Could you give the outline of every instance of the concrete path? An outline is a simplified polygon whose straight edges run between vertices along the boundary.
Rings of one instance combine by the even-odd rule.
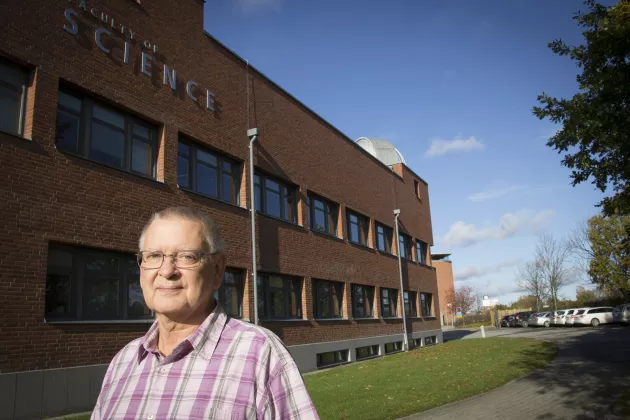
[[[613,420],[629,418],[629,413],[619,410],[621,399],[630,400],[630,327],[607,326],[596,329],[588,327],[580,328],[551,328],[547,329],[517,328],[485,331],[487,336],[524,337],[542,339],[555,342],[559,350],[558,356],[546,369],[538,371],[487,393],[420,413],[406,418],[408,420],[448,420],[452,419],[481,420],[532,420],[556,420],[565,419],[588,420]],[[445,340],[475,338],[481,337],[479,332],[471,331],[466,334],[456,330],[445,332]]]

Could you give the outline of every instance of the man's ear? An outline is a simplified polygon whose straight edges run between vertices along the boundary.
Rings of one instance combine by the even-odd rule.
[[[226,261],[225,255],[222,252],[213,256],[212,260],[214,271],[214,288],[215,290],[219,289],[221,285],[224,278],[225,265]]]

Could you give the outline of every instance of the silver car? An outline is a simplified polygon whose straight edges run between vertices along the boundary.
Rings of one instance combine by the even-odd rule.
[[[623,325],[627,325],[630,324],[630,304],[624,304],[618,306],[613,309],[613,317],[615,323],[619,323]]]
[[[567,313],[566,317],[565,326],[573,326],[575,322],[575,318],[577,314],[581,314],[589,308],[580,308],[567,311],[572,313]]]
[[[529,327],[539,327],[544,326],[542,327],[548,328],[551,324],[551,312],[538,312],[538,313],[531,314],[527,321]]]
[[[564,315],[566,311],[567,310],[559,310],[551,313],[551,325],[557,326],[558,325],[563,325],[564,323]]]
[[[596,327],[601,324],[605,324],[614,322],[613,317],[613,307],[597,307],[595,308],[591,308],[580,310],[576,313],[575,318],[574,325],[590,325]]]

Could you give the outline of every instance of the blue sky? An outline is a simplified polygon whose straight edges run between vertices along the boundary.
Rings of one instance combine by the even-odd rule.
[[[546,46],[552,39],[561,38],[573,45],[582,41],[581,30],[571,18],[576,11],[585,9],[580,0],[491,1],[335,0],[209,0],[205,6],[205,27],[207,31],[351,138],[378,137],[392,141],[404,156],[409,167],[429,182],[434,240],[433,253],[451,252],[457,285],[473,285],[478,292],[508,303],[519,298],[514,282],[519,265],[532,258],[538,235],[546,231],[560,239],[583,220],[595,214],[602,194],[589,184],[570,187],[569,170],[560,165],[561,157],[544,144],[557,127],[532,115],[537,95],[543,91],[554,96],[569,97],[577,91],[577,66],[567,58],[555,56]],[[561,290],[561,295],[574,298],[577,282]]]

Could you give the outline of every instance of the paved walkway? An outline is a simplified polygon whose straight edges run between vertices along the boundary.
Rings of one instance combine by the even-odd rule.
[[[630,418],[628,412],[622,413],[619,408],[620,399],[630,399],[630,328],[612,327],[593,329],[589,327],[576,329],[504,329],[487,332],[489,336],[529,337],[548,340],[557,343],[559,350],[558,356],[546,369],[538,371],[487,393],[430,410],[405,418],[409,420],[449,420],[453,419],[480,420],[529,420],[533,419],[548,420],[573,419],[580,420],[613,420]],[[481,334],[476,332],[459,338],[475,338]]]

